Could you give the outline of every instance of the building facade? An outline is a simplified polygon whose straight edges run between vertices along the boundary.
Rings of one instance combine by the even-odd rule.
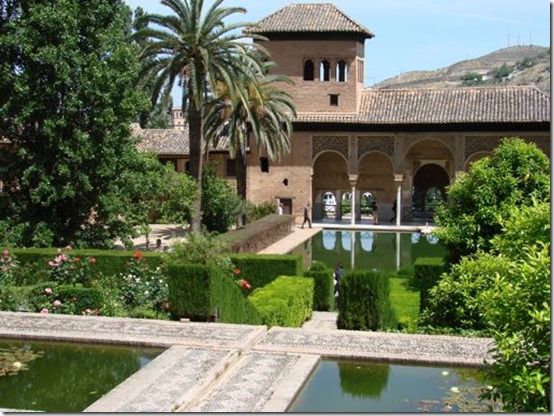
[[[247,198],[254,203],[270,201],[284,204],[285,212],[301,217],[305,206],[310,203],[313,219],[389,222],[397,209],[400,213],[394,221],[430,220],[434,204],[445,196],[445,189],[460,172],[467,171],[472,162],[491,152],[504,137],[518,136],[535,143],[548,155],[550,147],[550,97],[533,86],[517,87],[470,87],[435,89],[388,89],[378,90],[364,88],[365,40],[370,41],[374,34],[330,4],[291,4],[263,19],[247,32],[263,35],[267,40],[259,41],[269,52],[276,65],[271,72],[286,75],[295,83],[280,86],[293,97],[298,113],[295,121],[290,153],[275,161],[269,160],[264,152],[250,151],[247,156]],[[180,109],[174,109],[174,135],[165,132],[166,145],[160,146],[164,139],[143,130],[144,149],[156,151],[162,159],[174,159],[178,170],[185,171],[188,137]],[[232,164],[222,148],[217,150],[222,176],[227,176],[225,166]],[[174,145],[179,141],[183,144],[180,148]]]

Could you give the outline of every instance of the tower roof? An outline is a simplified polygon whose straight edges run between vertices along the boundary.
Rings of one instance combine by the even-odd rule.
[[[364,38],[371,38],[375,35],[366,28],[355,21],[332,4],[324,3],[310,3],[308,4],[291,4],[281,9],[261,20],[256,25],[245,30],[246,33],[262,34],[277,33],[312,33],[316,32],[321,33],[348,33],[355,34]]]

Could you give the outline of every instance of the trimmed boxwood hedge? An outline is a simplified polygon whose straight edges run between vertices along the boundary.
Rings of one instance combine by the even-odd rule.
[[[339,329],[360,330],[381,330],[396,327],[396,321],[389,297],[390,293],[388,275],[378,272],[372,271],[359,270],[349,272],[342,279],[338,299],[338,305],[339,313],[337,324]]]
[[[48,279],[48,272],[49,268],[48,264],[57,254],[57,248],[8,248],[9,252],[16,257],[20,264],[26,271],[23,275],[18,276],[17,285],[31,285]],[[135,252],[130,250],[110,250],[88,249],[74,249],[69,252],[72,256],[77,256],[87,259],[93,257],[96,259],[96,264],[91,268],[92,278],[100,273],[107,275],[114,275],[125,271],[128,263]],[[157,252],[141,251],[145,262],[153,269],[161,265],[161,253]]]
[[[420,311],[422,311],[428,306],[429,300],[429,290],[438,283],[443,272],[447,271],[447,265],[444,259],[439,257],[419,257],[414,264],[414,285],[420,289]]]
[[[230,276],[225,275],[220,269],[210,266],[176,263],[169,263],[167,269],[170,310],[174,318],[186,317],[196,321],[218,320],[220,322],[257,324],[262,323],[259,315]]]
[[[269,326],[296,327],[300,327],[305,321],[311,317],[312,312],[314,283],[313,279],[294,276],[280,276],[265,287],[256,289],[248,298],[259,313],[263,323]]]
[[[334,282],[333,271],[322,262],[314,261],[311,265],[309,270],[304,273],[304,276],[314,278],[314,292],[313,309],[319,311],[329,311],[333,309],[334,303]]]
[[[256,254],[231,254],[230,258],[232,262],[240,271],[240,277],[247,280],[251,285],[253,289],[261,288],[270,283],[279,276],[301,276],[303,268],[302,255],[278,255]]]

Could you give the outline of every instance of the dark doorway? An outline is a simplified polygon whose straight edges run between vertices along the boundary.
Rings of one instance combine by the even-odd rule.
[[[292,199],[290,198],[280,198],[280,203],[283,204],[283,214],[286,215],[291,215],[292,213]]]

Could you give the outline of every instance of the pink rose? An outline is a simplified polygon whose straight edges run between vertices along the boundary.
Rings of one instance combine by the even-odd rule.
[[[43,308],[40,313],[41,314],[45,314],[45,315],[49,313],[49,310],[45,308]]]
[[[53,293],[52,289],[50,288],[46,288],[45,287],[44,292],[49,295]]]
[[[61,301],[56,299],[53,303],[53,306],[58,307],[62,305],[62,302]]]
[[[8,257],[9,255],[9,251],[6,249],[4,249],[2,253],[2,254],[4,257]]]

